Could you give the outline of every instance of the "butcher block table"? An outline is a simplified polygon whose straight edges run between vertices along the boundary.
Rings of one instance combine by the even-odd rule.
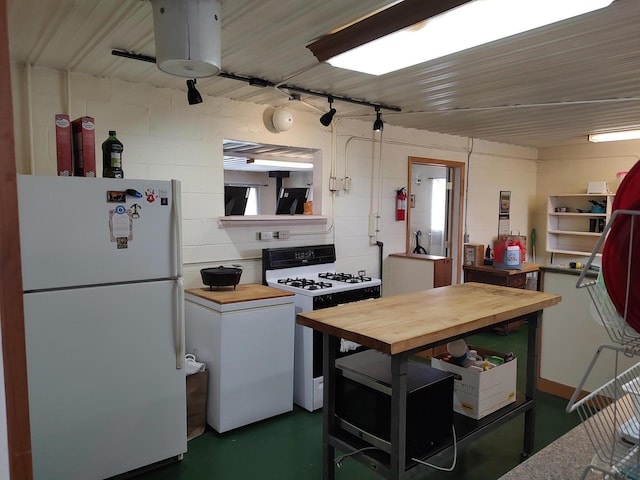
[[[562,297],[555,294],[477,283],[467,283],[418,292],[347,304],[337,307],[298,313],[297,323],[322,332],[324,341],[323,351],[324,398],[323,421],[323,479],[335,479],[334,459],[335,447],[349,454],[367,446],[336,430],[334,392],[336,375],[334,365],[340,337],[391,355],[391,448],[387,455],[368,450],[354,454],[354,458],[390,479],[410,478],[423,471],[419,464],[405,459],[407,373],[409,357],[417,352],[488,329],[515,321],[528,320],[528,340],[526,390],[524,394],[518,392],[517,401],[478,421],[455,413],[455,426],[458,446],[482,433],[520,414],[525,414],[523,457],[533,451],[534,402],[537,356],[537,329],[543,309],[559,303]]]

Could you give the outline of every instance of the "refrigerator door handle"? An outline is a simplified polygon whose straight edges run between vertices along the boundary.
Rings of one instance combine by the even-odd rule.
[[[175,235],[176,248],[174,249],[176,273],[175,277],[183,277],[183,271],[182,240],[182,226],[181,203],[181,186],[179,181],[174,179],[175,180],[171,180],[173,217],[173,224]]]
[[[175,300],[175,313],[174,317],[176,322],[175,329],[176,333],[175,337],[176,365],[176,369],[183,369],[185,361],[185,320],[184,297],[184,282],[182,277],[178,277],[175,282],[176,291]]]

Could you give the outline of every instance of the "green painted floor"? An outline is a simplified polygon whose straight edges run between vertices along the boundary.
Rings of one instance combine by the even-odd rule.
[[[296,406],[292,412],[220,435],[209,429],[201,436],[188,442],[188,451],[181,462],[137,476],[139,480],[242,480],[250,479],[271,480],[318,479],[322,478],[321,453],[321,411],[311,413]],[[456,470],[450,473],[427,470],[422,478],[427,479],[484,480],[496,479],[519,463],[522,441],[524,417],[522,415],[483,436],[475,443],[467,443],[458,453]],[[539,392],[536,396],[535,451],[539,450],[579,423],[577,415],[565,413],[567,400]],[[518,387],[522,392],[526,364],[525,360],[527,332],[526,327],[505,337],[489,332],[467,338],[467,342],[502,352],[514,352],[518,358]],[[382,478],[353,459],[345,459],[336,473],[336,479],[363,480]],[[452,459],[449,452],[431,460],[448,467]]]

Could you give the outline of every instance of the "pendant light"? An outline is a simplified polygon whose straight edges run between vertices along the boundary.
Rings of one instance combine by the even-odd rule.
[[[189,78],[198,78],[218,75],[221,69],[221,51],[220,34],[221,28],[220,3],[216,0],[151,0],[153,15],[154,34],[156,54],[156,62],[159,69],[173,75]]]

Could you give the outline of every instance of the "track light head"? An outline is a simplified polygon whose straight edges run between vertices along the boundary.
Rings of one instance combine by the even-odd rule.
[[[324,126],[329,126],[331,123],[336,112],[336,109],[332,107],[333,102],[334,98],[330,95],[326,98],[328,98],[329,105],[331,109],[320,117],[320,123]]]
[[[336,112],[336,108],[331,108],[331,109],[320,117],[320,123],[324,126],[329,126],[331,123]]]
[[[195,86],[196,82],[196,79],[189,79],[186,81],[188,90],[187,95],[189,105],[199,104],[203,102],[201,95]]]
[[[376,113],[376,119],[374,122],[373,127],[373,131],[382,131],[384,127],[384,123],[382,119],[381,118],[380,108],[381,107],[377,106],[375,107]]]

